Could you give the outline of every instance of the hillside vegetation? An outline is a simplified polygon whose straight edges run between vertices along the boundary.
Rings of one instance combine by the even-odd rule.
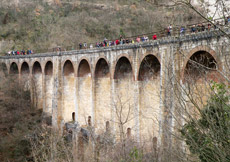
[[[196,22],[200,19],[186,8],[179,6],[171,8],[155,5],[160,3],[165,4],[169,4],[169,0],[158,1],[144,0],[97,0],[95,3],[95,0],[18,0],[18,3],[12,3],[16,1],[6,1],[2,0],[0,7],[0,40],[5,41],[4,45],[0,45],[1,54],[10,50],[32,49],[37,52],[43,52],[49,49],[59,46],[65,47],[70,46],[77,46],[81,42],[94,43],[98,41],[102,41],[105,37],[108,39],[115,39],[119,37],[119,35],[130,36],[153,32],[164,29],[166,27],[171,23],[174,25],[179,25]]]
[[[34,131],[40,126],[42,118],[41,117],[42,111],[38,110],[31,107],[30,96],[30,92],[24,89],[22,84],[19,84],[18,80],[12,76],[8,76],[6,79],[1,72],[0,75],[0,138],[0,162],[18,162],[29,161],[31,158],[31,149],[29,137],[34,134]],[[2,71],[2,65],[0,68]]]

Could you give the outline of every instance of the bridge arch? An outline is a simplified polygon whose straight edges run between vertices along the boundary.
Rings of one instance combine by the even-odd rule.
[[[63,65],[63,74],[64,76],[73,75],[75,74],[75,70],[74,67],[73,62],[69,60],[65,60],[65,61]]]
[[[134,72],[132,65],[130,61],[127,57],[123,56],[121,56],[116,63],[113,76],[114,80],[114,90],[115,96],[113,99],[115,104],[116,104],[114,112],[122,112],[122,117],[116,116],[115,119],[117,122],[121,117],[122,119],[120,120],[124,120],[124,117],[128,117],[129,119],[126,126],[125,126],[124,130],[128,128],[129,127],[135,127],[135,114],[134,103],[135,105],[134,99],[135,93],[134,86],[135,88],[134,77]],[[117,129],[120,126],[116,125]]]
[[[143,55],[142,56],[140,61],[142,61],[138,63],[141,64],[143,60],[146,56],[151,55],[155,56],[158,60],[160,63],[161,61],[161,59],[159,53],[155,51],[156,52],[152,51],[153,52],[147,52]],[[140,66],[140,65],[139,64],[139,66]]]
[[[31,72],[33,76],[34,72],[34,70],[33,72],[34,68],[35,68],[35,69],[39,67],[40,68],[39,72],[40,74],[40,72],[43,73],[43,69],[42,62],[38,59],[37,58],[33,59],[34,60],[30,63],[29,64],[29,68],[30,66],[32,71]]]
[[[29,91],[30,89],[30,84],[31,86],[30,81],[30,71],[29,64],[25,61],[21,64],[20,73],[22,77],[20,77],[20,80],[24,87],[24,89]]]
[[[221,63],[215,51],[210,48],[206,46],[200,46],[191,50],[188,54],[184,62],[184,63],[181,76],[182,76],[181,80],[184,85],[183,92],[182,90],[183,96],[183,100],[181,100],[182,102],[186,101],[186,109],[187,113],[184,114],[187,115],[198,115],[199,111],[197,107],[202,108],[207,102],[210,97],[210,95],[213,91],[210,86],[210,82],[212,81],[216,81],[217,82],[222,81],[223,78],[217,70],[221,70]],[[191,100],[192,97],[192,102]]]
[[[119,79],[123,78],[130,77],[134,78],[133,69],[133,67],[129,58],[125,56],[120,56],[115,65],[114,69],[113,78],[115,79]]]
[[[94,113],[92,108],[93,104],[93,95],[92,91],[93,89],[92,76],[90,62],[85,58],[83,58],[79,61],[77,73],[78,81],[77,83],[78,87],[78,96],[77,94],[78,102],[78,120],[81,126],[87,124],[87,120],[86,120],[90,115],[93,119],[94,122]]]
[[[203,46],[198,46],[190,50],[186,56],[185,61],[185,63],[187,63],[192,55],[197,52],[201,51],[205,51],[209,53],[211,55],[212,55],[213,58],[218,61],[219,64],[219,58],[218,60],[217,55],[215,51],[209,47],[207,46],[201,45]]]
[[[41,64],[37,61],[36,60],[33,64],[32,71],[32,87],[33,103],[34,107],[39,108],[37,109],[42,109],[43,107],[43,102],[42,91],[43,87],[42,89],[43,84],[42,77],[42,69]]]
[[[52,61],[48,60],[50,61],[48,61],[45,63],[44,74],[47,75],[53,75],[53,65]]]
[[[32,74],[38,74],[42,73],[42,69],[41,64],[37,61],[36,61],[33,63]]]
[[[67,60],[64,62],[63,69],[63,111],[62,116],[65,122],[69,122],[73,120],[72,117],[73,112],[75,114],[75,103],[76,98],[75,91],[76,87],[75,82],[75,71],[74,66],[72,62],[73,61]]]
[[[45,99],[45,106],[43,111],[47,114],[44,115],[51,116],[52,112],[52,105],[53,89],[53,65],[52,61],[48,61],[45,63],[44,74],[45,74],[44,77],[44,85],[45,83],[44,89],[45,87],[44,91],[45,95],[44,101]]]
[[[21,73],[22,75],[27,74],[31,73],[30,72],[29,64],[27,62],[23,62],[21,66]]]
[[[218,68],[218,70],[221,70],[221,65],[220,61],[216,55],[216,52],[210,48],[206,46],[200,46],[191,50],[185,60],[184,63],[182,71],[182,80],[185,81],[188,76],[190,76],[188,80],[192,81],[191,80],[192,77],[192,80],[200,78],[204,73],[205,72],[215,70]],[[214,77],[213,79],[215,79]]]
[[[108,62],[105,58],[99,58],[96,62],[95,70],[94,74],[95,78],[109,77],[110,73],[110,70]]]
[[[160,77],[159,79],[161,65],[158,58],[154,55],[152,54],[148,54],[144,56],[144,57],[141,61],[138,71],[138,78],[139,94],[139,110],[141,115],[140,116],[140,130],[141,137],[143,140],[149,137],[156,136],[158,133],[158,123],[157,119],[160,119],[160,114],[159,116],[161,110],[159,109],[160,105]]]
[[[17,63],[13,62],[10,64],[10,69],[9,73],[12,74],[19,74],[19,69]]]
[[[92,76],[90,63],[86,58],[82,58],[84,59],[81,59],[78,65],[77,76],[78,77],[86,77],[88,75]]]
[[[96,63],[94,76],[95,76],[95,100],[95,127],[98,128],[104,128],[104,123],[105,125],[106,121],[110,120],[111,113],[110,109],[107,108],[110,107],[111,101],[110,86],[111,88],[110,71],[109,64],[105,58],[99,58]]]
[[[145,56],[142,60],[139,67],[138,72],[138,80],[141,81],[145,80],[146,79],[148,80],[153,79],[157,77],[159,75],[161,66],[159,60],[155,55],[149,54]]]

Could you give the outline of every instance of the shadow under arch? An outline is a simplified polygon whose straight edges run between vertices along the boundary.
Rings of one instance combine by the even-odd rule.
[[[19,74],[19,72],[18,65],[14,62],[12,62],[10,66],[10,69],[9,74]]]
[[[45,70],[43,71],[45,71],[45,75],[49,75],[52,76],[53,74],[53,63],[50,61],[48,61],[45,66]]]
[[[42,73],[42,69],[40,64],[37,60],[36,62],[34,62],[32,70],[32,74],[41,74]]]
[[[78,69],[77,77],[85,77],[89,75],[91,76],[91,71],[90,66],[87,60],[86,59],[82,59],[79,64]]]
[[[21,84],[23,84],[25,90],[29,91],[30,89],[30,75],[29,77],[30,71],[29,66],[27,62],[23,62],[21,66],[21,72],[20,70],[21,75],[20,80],[21,80]]]
[[[23,74],[21,75],[28,74],[30,73],[29,66],[27,62],[23,62],[21,66],[21,74]]]
[[[96,64],[95,71],[95,78],[98,78],[109,77],[110,72],[108,63],[107,62],[104,58],[100,58],[97,62]]]
[[[71,61],[70,60],[66,60],[63,66],[63,75],[65,76],[74,75],[74,70],[75,72],[74,67]]]
[[[200,50],[191,55],[185,66],[184,72],[183,75],[183,81],[186,82],[195,82],[200,79],[206,77],[208,77],[214,80],[219,79],[214,76],[209,74],[212,72],[215,72],[217,68],[217,62],[215,58],[208,52],[203,50]]]
[[[148,80],[152,80],[156,78],[160,74],[160,70],[161,66],[159,61],[156,56],[155,56],[151,54],[150,54],[146,56],[145,57],[142,61],[139,68],[138,79],[139,81]]]
[[[39,109],[43,109],[43,104],[42,91],[43,87],[42,82],[42,69],[40,64],[37,60],[36,62],[34,62],[32,69],[32,75],[33,73],[32,80],[32,86],[31,84],[32,88],[32,102],[34,107]]]
[[[133,73],[132,66],[128,58],[124,56],[123,56],[120,58],[119,59],[116,64],[114,73],[113,77],[114,75],[114,79],[123,79],[133,77]]]

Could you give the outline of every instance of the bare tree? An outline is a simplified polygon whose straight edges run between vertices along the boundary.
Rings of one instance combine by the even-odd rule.
[[[64,161],[71,162],[73,161],[72,142],[68,142],[67,136],[62,136],[58,135],[58,133],[53,131],[53,129],[46,125],[43,125],[43,126],[34,131],[34,135],[33,133],[29,138],[31,142],[32,156],[32,157],[35,162],[50,161],[60,162]]]

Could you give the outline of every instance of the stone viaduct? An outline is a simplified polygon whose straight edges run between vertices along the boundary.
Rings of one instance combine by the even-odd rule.
[[[189,61],[191,58],[195,61],[203,55],[207,56],[210,62],[210,68],[226,69],[225,56],[229,55],[229,50],[226,45],[228,38],[219,31],[211,31],[176,37],[168,37],[157,40],[145,42],[137,44],[131,44],[102,48],[88,49],[72,51],[58,52],[27,55],[1,57],[0,60],[5,70],[10,74],[17,75],[19,79],[28,84],[32,93],[33,104],[42,109],[45,115],[52,116],[52,125],[60,130],[65,123],[75,121],[81,126],[87,125],[89,119],[96,132],[104,130],[108,121],[115,134],[119,134],[119,123],[123,122],[125,130],[131,127],[132,133],[132,137],[139,141],[154,137],[157,137],[161,142],[165,129],[163,124],[168,123],[173,127],[172,117],[165,112],[175,109],[175,104],[173,100],[174,91],[172,87],[167,84],[173,78],[179,80],[182,84],[185,77],[186,70],[189,66]],[[215,62],[215,66],[211,66],[211,62]]]

